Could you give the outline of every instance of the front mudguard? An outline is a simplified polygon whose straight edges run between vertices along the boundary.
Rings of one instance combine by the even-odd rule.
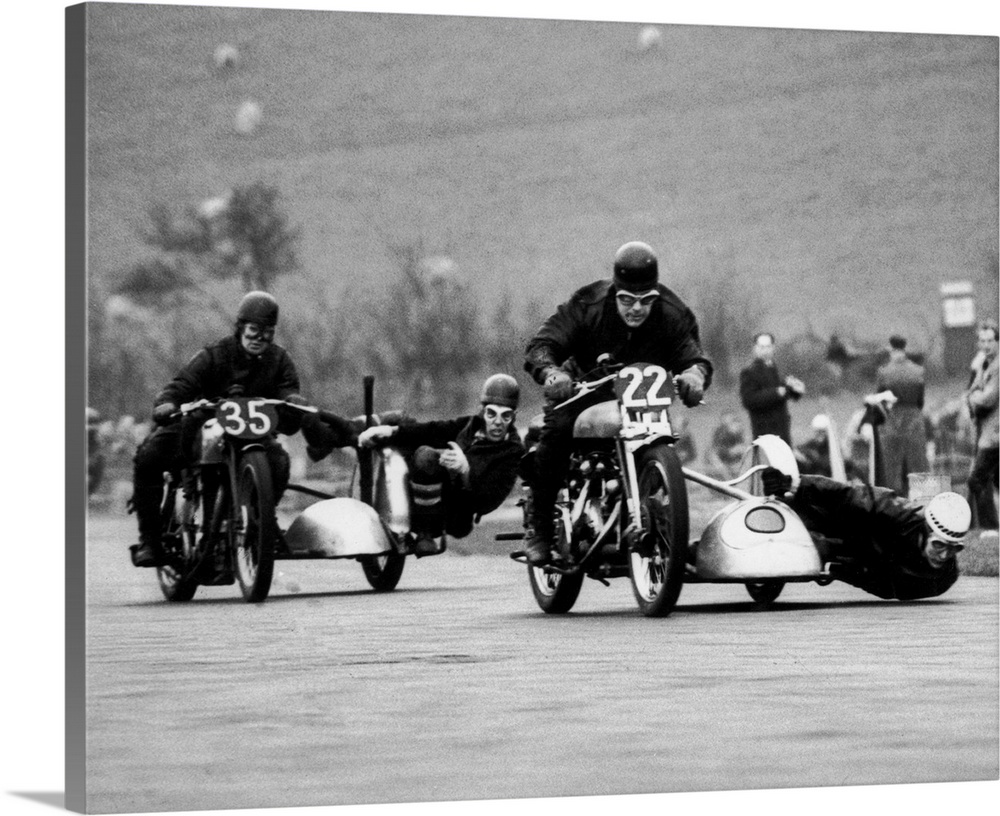
[[[333,558],[355,558],[361,556],[374,556],[398,551],[395,537],[372,507],[353,498],[341,497],[321,501],[306,508],[292,523],[285,534],[285,542],[292,555]]]

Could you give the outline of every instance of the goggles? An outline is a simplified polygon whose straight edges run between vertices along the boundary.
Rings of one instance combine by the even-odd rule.
[[[275,331],[274,327],[265,327],[252,323],[245,323],[242,336],[249,340],[262,340],[270,343],[274,337]]]
[[[659,292],[654,290],[641,295],[623,291],[617,292],[615,296],[619,305],[626,309],[631,309],[637,304],[644,308],[648,308],[659,298]]]
[[[493,422],[498,420],[506,424],[513,420],[514,413],[514,409],[493,405],[485,405],[483,415],[485,420],[489,422]]]
[[[932,535],[928,537],[928,546],[938,554],[943,556],[954,552],[958,552],[964,549],[964,544],[946,540]]]

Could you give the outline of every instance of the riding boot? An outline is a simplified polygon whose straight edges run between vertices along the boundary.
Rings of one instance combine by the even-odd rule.
[[[162,560],[162,550],[160,544],[161,525],[160,508],[162,500],[162,486],[135,486],[132,499],[132,505],[137,516],[140,542],[130,546],[131,555],[134,566],[141,567],[152,567],[159,566]]]

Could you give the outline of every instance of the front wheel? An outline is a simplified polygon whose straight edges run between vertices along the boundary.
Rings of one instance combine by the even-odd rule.
[[[548,572],[543,568],[528,565],[529,583],[538,606],[545,612],[551,614],[564,614],[570,611],[579,596],[585,576],[582,571],[566,574]],[[567,540],[566,525],[560,518],[556,523],[557,534],[560,539],[558,548],[564,555],[569,551],[565,545]]]
[[[263,602],[269,594],[273,574],[275,541],[277,537],[274,494],[270,469],[266,454],[260,450],[245,451],[240,459],[237,483],[238,492],[235,503],[233,544],[236,575],[244,598],[248,603]]]
[[[376,592],[386,592],[394,590],[400,579],[405,563],[405,556],[397,552],[388,552],[383,554],[374,556],[366,556],[359,559],[365,576],[369,583]]]
[[[687,554],[689,523],[686,486],[677,453],[667,445],[660,444],[642,450],[637,459],[639,499],[642,515],[642,538],[629,554],[629,565],[634,594],[642,614],[648,617],[661,617],[669,614],[676,603],[683,584]]]
[[[162,593],[168,602],[188,602],[194,597],[198,584],[193,575],[194,571],[195,553],[191,528],[200,528],[200,507],[197,497],[190,499],[179,495],[176,486],[170,484],[165,491],[164,500],[161,510],[161,544],[164,555],[164,563],[157,568],[157,577]]]

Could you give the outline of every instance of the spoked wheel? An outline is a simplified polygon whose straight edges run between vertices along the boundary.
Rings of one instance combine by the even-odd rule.
[[[785,586],[785,582],[774,580],[747,583],[746,588],[752,599],[759,605],[767,605],[776,600]]]
[[[161,542],[165,563],[157,568],[158,582],[166,600],[173,602],[186,602],[193,598],[199,583],[193,578],[194,550],[192,542],[197,538],[189,534],[192,525],[200,530],[200,506],[198,501],[189,501],[180,496],[175,486],[166,488],[161,514]]]
[[[641,451],[637,461],[639,497],[647,539],[641,542],[639,548],[629,553],[629,565],[634,594],[643,615],[650,617],[666,616],[671,612],[679,596],[683,582],[687,552],[689,523],[686,487],[677,453],[666,445],[661,444]]]
[[[277,535],[274,496],[270,468],[265,453],[259,450],[245,451],[240,460],[237,484],[238,492],[234,504],[233,535],[235,571],[244,599],[248,602],[255,603],[265,600],[269,592],[273,575],[275,542]]]
[[[552,572],[547,572],[542,568],[529,565],[528,570],[529,581],[538,606],[546,613],[555,614],[563,614],[570,611],[579,595],[585,575],[582,571],[571,574],[563,574]],[[561,552],[566,552],[567,533],[563,522],[560,518],[556,525],[559,548]]]
[[[396,552],[389,552],[375,556],[366,556],[360,559],[364,574],[369,583],[376,592],[386,592],[394,590],[400,579],[405,563],[405,556]]]

